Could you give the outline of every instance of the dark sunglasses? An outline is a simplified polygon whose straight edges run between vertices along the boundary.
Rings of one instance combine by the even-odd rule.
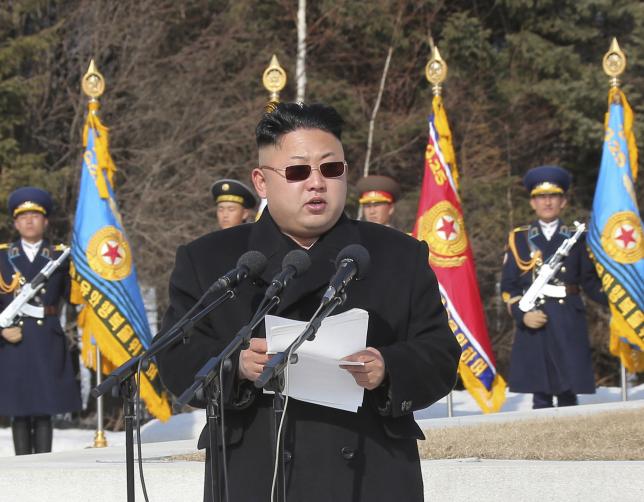
[[[313,169],[314,169],[311,165],[304,164],[300,165],[292,165],[281,169],[268,166],[260,166],[261,169],[268,169],[276,172],[282,176],[288,181],[294,182],[303,181],[309,178]],[[326,178],[337,178],[343,175],[347,166],[346,161],[335,161],[333,162],[326,162],[319,165],[319,172]]]

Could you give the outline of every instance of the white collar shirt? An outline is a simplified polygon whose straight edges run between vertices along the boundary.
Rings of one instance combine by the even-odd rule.
[[[21,240],[21,244],[24,251],[26,255],[30,262],[33,262],[39,251],[43,241],[41,240],[36,243],[30,243],[24,240]]]
[[[558,219],[551,222],[546,222],[539,220],[539,224],[542,232],[545,237],[549,242],[556,231],[559,224],[559,220]]]

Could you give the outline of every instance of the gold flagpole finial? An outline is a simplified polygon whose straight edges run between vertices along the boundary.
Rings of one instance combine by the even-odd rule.
[[[105,87],[105,80],[102,74],[98,70],[93,59],[90,62],[88,69],[82,79],[82,89],[85,94],[92,99],[95,99],[99,97],[104,93]]]
[[[287,80],[287,76],[285,70],[280,65],[276,55],[273,55],[269,65],[263,73],[262,81],[265,88],[269,93],[269,101],[265,107],[267,112],[271,112],[279,102],[279,92],[285,87]]]
[[[619,87],[620,83],[618,78],[625,70],[627,62],[625,53],[620,48],[616,38],[613,38],[609,49],[604,55],[602,63],[604,72],[610,77],[610,87]]]
[[[448,70],[448,67],[446,63],[441,57],[437,46],[432,43],[429,44],[432,46],[432,55],[425,68],[425,75],[427,79],[432,85],[432,91],[435,96],[439,96],[442,91],[442,83],[446,78]]]

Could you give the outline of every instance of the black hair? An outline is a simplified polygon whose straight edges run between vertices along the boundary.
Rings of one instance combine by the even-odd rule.
[[[284,134],[300,129],[318,129],[330,133],[341,141],[343,119],[333,107],[322,104],[278,103],[273,111],[265,113],[256,128],[256,140],[258,148],[271,145],[276,146]]]

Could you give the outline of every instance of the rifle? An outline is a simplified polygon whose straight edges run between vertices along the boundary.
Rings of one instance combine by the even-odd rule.
[[[31,282],[21,287],[20,292],[4,310],[0,314],[0,328],[6,328],[14,325],[17,318],[25,316],[42,319],[44,316],[44,307],[40,306],[35,306],[28,303],[43,287],[46,281],[68,256],[72,250],[66,246],[60,256],[55,260],[51,261],[45,265]]]
[[[542,296],[542,292],[549,282],[557,273],[561,267],[564,259],[569,253],[573,245],[576,243],[580,236],[585,230],[585,224],[574,221],[574,224],[576,229],[575,233],[564,241],[546,263],[542,265],[536,278],[519,302],[520,311],[527,312],[533,309],[538,298]]]

